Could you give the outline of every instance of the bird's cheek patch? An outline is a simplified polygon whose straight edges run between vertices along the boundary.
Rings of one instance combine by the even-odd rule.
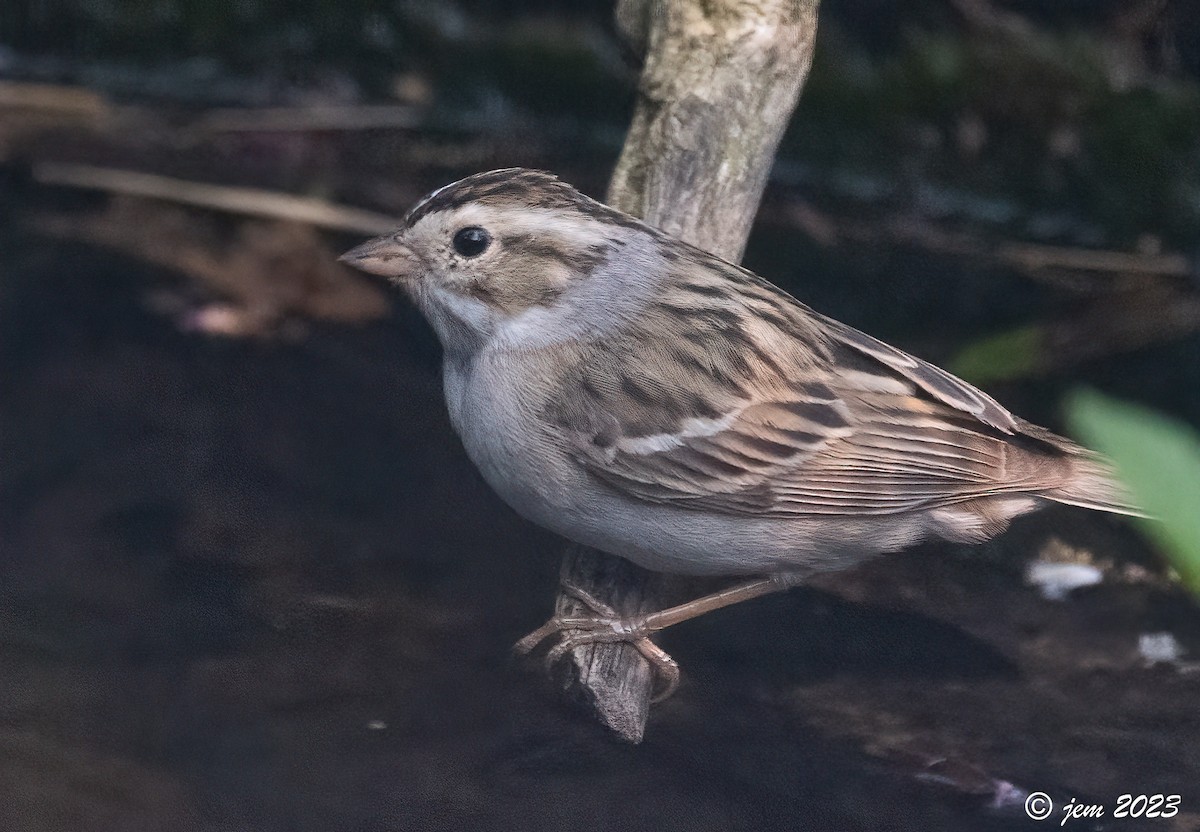
[[[564,268],[551,266],[545,267],[540,262],[525,270],[507,272],[489,284],[492,302],[506,313],[513,316],[535,307],[550,307],[554,305],[565,290],[569,276]]]
[[[456,281],[452,288],[456,292],[485,302],[494,305],[502,305],[498,302],[496,287],[488,280],[481,278],[473,278]]]

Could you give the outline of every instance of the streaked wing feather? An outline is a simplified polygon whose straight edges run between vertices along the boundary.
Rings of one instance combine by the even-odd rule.
[[[898,424],[873,417],[855,421],[860,409],[851,407],[846,427],[826,434],[820,444],[794,445],[790,454],[779,453],[775,458],[745,457],[736,463],[712,464],[718,457],[711,449],[743,441],[746,422],[736,419],[720,433],[652,453],[615,453],[602,460],[592,453],[583,460],[595,475],[619,490],[648,501],[729,513],[765,516],[889,514],[935,507],[992,495],[1038,489],[1036,478],[1007,476],[1005,440],[981,424],[982,432],[953,426],[953,411],[946,407],[947,423],[931,427],[924,412],[920,424]],[[953,430],[959,433],[958,442],[948,442],[946,434]],[[947,452],[947,447],[961,447],[963,452]]]
[[[841,402],[801,396],[802,388],[793,387],[774,396],[739,407],[734,415],[717,426],[700,419],[667,440],[657,442],[619,437],[609,448],[600,448],[594,443],[581,444],[579,457],[594,474],[610,484],[639,497],[655,501],[693,500],[716,495],[742,495],[795,469],[831,441],[852,432]]]
[[[820,321],[826,331],[841,343],[879,362],[915,384],[939,401],[973,416],[988,425],[1008,434],[1013,434],[1018,425],[1013,415],[990,396],[942,369],[915,357],[831,318],[806,310]]]
[[[611,411],[568,418],[560,424],[604,424],[604,442],[583,432],[573,453],[593,475],[625,494],[646,501],[734,514],[765,516],[888,514],[933,508],[997,494],[1053,488],[1061,483],[1024,450],[1014,456],[1013,442],[1038,444],[1016,436],[1024,426],[989,396],[943,370],[815,312],[744,271],[724,266],[731,279],[744,281],[746,307],[723,307],[722,316],[711,313],[709,294],[727,296],[729,291],[694,293],[663,322],[678,329],[638,343],[639,352],[580,362],[581,389],[617,389],[616,378],[636,377],[639,396],[593,397],[589,406]],[[691,395],[711,406],[705,418],[686,418],[677,403]],[[665,343],[690,352],[660,364]],[[702,352],[714,340],[730,350]]]

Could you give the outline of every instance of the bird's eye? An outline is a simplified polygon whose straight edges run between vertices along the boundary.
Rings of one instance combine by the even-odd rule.
[[[483,228],[476,226],[472,226],[461,229],[454,235],[452,243],[456,252],[465,257],[474,257],[483,253],[488,247],[491,241],[489,233]]]

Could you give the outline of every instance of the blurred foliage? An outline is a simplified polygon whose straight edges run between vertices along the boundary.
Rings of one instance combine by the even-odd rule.
[[[612,122],[621,122],[627,119],[634,102],[633,72],[623,72],[613,53],[607,61],[602,49],[572,37],[546,38],[544,31],[531,27],[517,27],[489,53],[492,76],[502,92],[515,100],[524,100],[532,111],[545,115],[563,115]]]
[[[1054,228],[1103,227],[1108,240],[1062,240],[1125,247],[1145,233],[1155,233],[1176,244],[1190,247],[1199,242],[1200,208],[1200,86],[1194,78],[1144,75],[1121,80],[1106,41],[1092,33],[1038,31],[1022,39],[1000,38],[983,33],[910,29],[892,53],[870,54],[850,38],[828,28],[822,32],[798,121],[785,141],[784,152],[812,159],[827,168],[846,165],[887,177],[914,191],[932,184],[973,194],[981,209],[1009,222],[1015,235],[1030,236],[1029,214],[1061,217],[1031,235],[1054,240]],[[953,214],[956,205],[946,199],[940,211]]]
[[[84,60],[119,60],[147,64],[196,58],[213,58],[233,69],[278,67],[281,71],[303,75],[306,64],[334,60],[368,67],[377,60],[390,67],[403,58],[408,45],[397,41],[401,20],[396,4],[379,0],[242,0],[235,2],[200,0],[109,0],[105,2],[56,2],[52,0],[29,0],[22,13],[10,8],[0,39],[21,49],[68,55]]]
[[[984,338],[969,344],[948,364],[948,368],[956,374],[976,384],[1015,379],[1027,376],[1038,366],[1044,347],[1042,329],[1036,325],[1029,325]]]
[[[1088,391],[1080,391],[1068,402],[1068,416],[1074,432],[1089,445],[1107,455],[1115,464],[1121,478],[1131,490],[1140,506],[1155,519],[1140,521],[1144,529],[1165,551],[1184,582],[1194,594],[1200,595],[1200,435],[1189,426],[1144,408]]]

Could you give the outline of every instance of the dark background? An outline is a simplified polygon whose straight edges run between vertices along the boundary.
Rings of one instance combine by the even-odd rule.
[[[793,592],[690,622],[662,639],[685,669],[681,692],[654,710],[644,745],[623,746],[559,699],[536,665],[510,659],[509,645],[551,613],[561,543],[504,508],[467,462],[443,412],[435,341],[417,314],[389,290],[333,262],[362,236],[48,183],[54,164],[75,163],[316,197],[397,216],[426,190],[476,170],[513,165],[542,166],[601,196],[632,107],[636,67],[614,33],[607,2],[49,2],[0,8],[0,830],[255,830],[646,829],[977,830],[1035,828],[1002,787],[1114,807],[1120,793],[1180,793],[1184,814],[1172,820],[1076,822],[1069,828],[1200,829],[1200,673],[1200,617],[1155,550],[1125,521],[1067,508],[1047,510],[984,547],[924,546]],[[1195,257],[1200,248],[1200,8],[1187,1],[829,0],[822,8],[815,67],[770,183],[746,263],[820,310],[970,375],[1021,415],[1062,431],[1062,396],[1087,385],[1200,425],[1200,345]],[[1094,563],[1105,581],[1051,602],[1022,578],[1033,559]],[[1126,269],[1025,268],[1009,254],[1019,245],[1138,254]],[[404,126],[269,125],[264,110],[359,112],[383,104]],[[1168,631],[1184,649],[1184,661],[1148,666],[1138,638]]]

